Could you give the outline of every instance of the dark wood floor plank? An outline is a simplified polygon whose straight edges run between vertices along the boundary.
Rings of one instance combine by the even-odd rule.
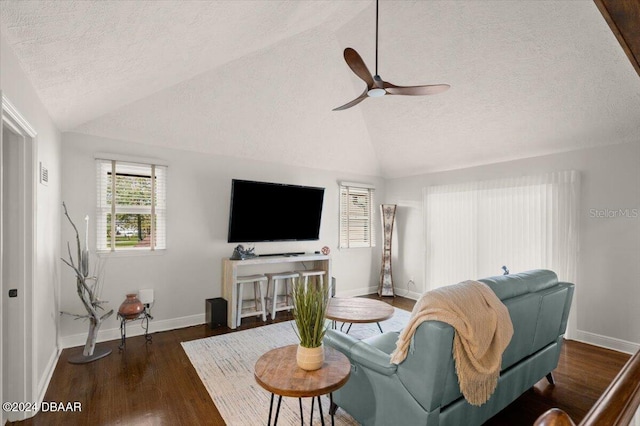
[[[40,426],[75,425],[224,425],[224,421],[181,346],[181,342],[232,332],[229,328],[211,329],[204,325],[153,334],[153,343],[146,343],[143,336],[128,338],[125,351],[118,351],[118,340],[98,344],[112,348],[113,354],[90,364],[78,365],[68,363],[68,358],[81,352],[82,347],[66,349],[62,352],[45,397],[45,401],[82,402],[82,412],[43,412],[30,419],[15,424]],[[558,407],[567,412],[576,422],[580,421],[629,358],[629,355],[573,341],[566,341],[562,350],[558,369],[554,373],[555,387],[543,379],[504,410],[485,424],[489,426],[504,426],[532,425],[536,418],[549,408]],[[411,311],[416,301],[400,297],[379,298],[396,307]],[[263,325],[262,321],[245,317],[239,330]],[[292,319],[289,313],[278,313],[276,323]]]

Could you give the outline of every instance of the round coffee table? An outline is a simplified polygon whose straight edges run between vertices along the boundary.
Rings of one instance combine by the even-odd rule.
[[[268,422],[270,425],[273,410],[274,396],[279,395],[275,417],[274,426],[277,422],[282,396],[299,398],[301,421],[303,417],[301,397],[312,397],[310,424],[313,417],[314,400],[317,399],[323,426],[324,421],[320,396],[328,393],[333,408],[332,392],[343,386],[349,378],[351,366],[347,357],[340,352],[330,347],[325,347],[325,362],[319,370],[311,371],[305,371],[297,366],[296,359],[297,345],[291,345],[271,350],[260,357],[254,366],[254,378],[259,385],[271,393],[271,399]],[[330,410],[332,425],[334,421],[334,410]]]
[[[346,332],[348,333],[353,323],[376,323],[382,334],[383,330],[378,322],[391,318],[394,314],[394,308],[390,305],[384,302],[378,300],[358,297],[348,298],[335,298],[330,298],[326,313],[326,318],[332,320],[335,328],[335,322],[338,321],[350,324]]]

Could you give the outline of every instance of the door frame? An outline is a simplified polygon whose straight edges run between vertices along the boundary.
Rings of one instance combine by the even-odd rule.
[[[0,314],[0,370],[4,369],[3,353],[5,344],[19,352],[24,362],[17,366],[8,366],[12,369],[17,369],[21,383],[17,395],[4,395],[0,386],[0,400],[4,402],[7,397],[14,398],[16,402],[38,402],[35,368],[35,353],[37,346],[34,334],[33,314],[34,310],[34,291],[36,272],[36,226],[38,169],[37,164],[37,132],[0,90],[0,151],[2,147],[2,136],[5,126],[23,138],[19,146],[19,198],[19,236],[18,247],[19,281],[18,286],[19,309],[23,317],[24,333],[17,338],[18,342],[4,342],[2,317]],[[33,412],[6,413],[2,411],[2,420],[21,420],[36,414]],[[8,295],[4,295],[4,285],[2,281],[2,244],[0,244],[0,299],[0,305],[4,308]],[[2,173],[0,173],[0,241],[3,237],[2,222]],[[0,172],[4,166],[0,164]],[[1,371],[0,376],[5,374]]]

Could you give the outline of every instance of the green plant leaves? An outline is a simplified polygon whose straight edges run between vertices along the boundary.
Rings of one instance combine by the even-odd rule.
[[[297,329],[298,330],[294,330],[300,340],[300,345],[307,348],[320,347],[327,328],[325,317],[329,296],[329,288],[328,284],[310,282],[305,284],[303,278],[294,279],[293,290],[292,292],[294,304],[293,314]]]

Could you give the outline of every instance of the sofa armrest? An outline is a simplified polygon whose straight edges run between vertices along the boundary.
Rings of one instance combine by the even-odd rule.
[[[395,373],[398,365],[390,364],[390,355],[381,350],[362,341],[339,331],[329,329],[326,333],[324,339],[324,343],[340,351],[348,357],[352,365],[360,365],[384,375],[390,375]]]
[[[360,342],[352,347],[352,360],[361,365],[379,373],[388,376],[396,373],[398,365],[390,363],[390,355],[379,349],[364,342]]]
[[[323,340],[323,343],[332,347],[346,355],[349,358],[351,358],[351,348],[356,344],[360,342],[360,340],[339,331],[338,330],[328,329]]]

